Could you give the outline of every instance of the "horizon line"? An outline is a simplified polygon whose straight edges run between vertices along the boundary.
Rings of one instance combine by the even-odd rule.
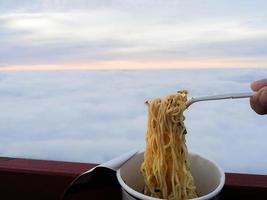
[[[198,59],[200,60],[191,60],[181,61],[173,60],[165,61],[127,61],[123,60],[119,61],[102,61],[86,63],[52,64],[28,64],[16,65],[0,64],[0,71],[54,71],[77,70],[155,70],[186,69],[216,69],[225,68],[232,69],[239,68],[237,69],[248,68],[256,68],[267,69],[267,59],[247,60],[204,60]]]

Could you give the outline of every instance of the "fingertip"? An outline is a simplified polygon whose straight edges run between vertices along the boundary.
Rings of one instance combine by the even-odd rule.
[[[250,104],[252,109],[258,114],[262,115],[267,114],[267,104],[265,104],[266,102],[266,96],[267,98],[266,94],[267,94],[266,92],[267,88],[265,87],[260,90],[260,91],[255,93],[250,99]]]
[[[266,86],[267,86],[267,79],[260,79],[262,80],[253,81],[251,84],[251,89],[254,91],[258,91],[262,88]]]
[[[251,108],[255,111],[256,111],[256,107],[257,103],[256,104],[257,100],[257,97],[255,93],[251,98],[250,96],[250,102]]]
[[[266,86],[264,87],[260,90],[259,98],[259,101],[263,107],[267,107],[267,87]]]
[[[253,91],[257,91],[256,88],[256,81],[255,81],[251,83],[250,86]]]

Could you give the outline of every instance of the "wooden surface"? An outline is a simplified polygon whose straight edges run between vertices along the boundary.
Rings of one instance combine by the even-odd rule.
[[[21,199],[34,200],[57,200],[61,199],[63,193],[70,183],[81,173],[97,165],[96,164],[80,163],[53,161],[37,160],[13,158],[0,157],[0,199],[9,200],[17,200]],[[267,199],[267,176],[259,175],[226,173],[226,182],[223,190],[217,199],[223,200],[226,199],[243,199],[241,200],[254,199],[258,200]],[[99,189],[91,190],[87,189],[78,193],[73,196],[69,196],[64,199],[69,200],[73,199],[78,200],[84,199],[89,200],[91,199],[120,200],[120,188],[115,185]]]

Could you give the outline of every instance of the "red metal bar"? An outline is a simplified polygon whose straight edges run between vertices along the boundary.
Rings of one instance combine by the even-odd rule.
[[[38,160],[14,158],[0,157],[0,199],[17,200],[21,199],[34,200],[59,200],[66,187],[80,174],[96,165],[97,164],[80,163],[56,161]],[[226,173],[226,184],[218,199],[222,200],[225,199],[267,199],[267,175],[238,174],[232,173]],[[90,193],[90,197],[88,192],[83,192],[77,196],[68,199],[73,199],[77,200],[86,199],[88,200],[93,199],[97,199],[120,200],[120,188],[113,186],[115,187],[103,188]]]
[[[97,165],[98,164],[85,163],[71,162],[44,160],[26,159],[20,158],[0,157],[0,170],[3,171],[14,172],[29,173],[27,172],[34,173],[50,175],[54,175],[52,174],[71,176],[75,177],[76,175],[93,167]]]
[[[53,200],[59,199],[66,188],[73,180],[77,175],[95,166],[97,164],[77,163],[56,161],[36,160],[28,159],[12,158],[2,157],[0,160],[0,199],[12,199],[43,200]]]
[[[239,187],[253,187],[258,188],[267,189],[267,175],[244,174],[230,173],[226,173],[226,185],[234,187],[234,186]]]
[[[266,200],[267,198],[267,176],[265,175],[242,174],[229,173],[226,173],[226,180],[224,188],[220,195],[220,199],[233,199],[252,200]]]

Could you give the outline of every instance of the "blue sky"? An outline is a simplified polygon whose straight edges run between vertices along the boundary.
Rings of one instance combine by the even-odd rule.
[[[267,5],[266,1],[250,1],[246,0],[228,1],[213,1],[209,0],[195,1],[176,1],[172,0],[136,1],[123,0],[101,1],[70,0],[62,1],[56,0],[36,1],[30,0],[26,1],[13,0],[0,2],[0,70],[12,69],[16,70],[33,69],[47,70],[60,69],[115,69],[144,68],[219,67],[267,67],[267,61]]]

